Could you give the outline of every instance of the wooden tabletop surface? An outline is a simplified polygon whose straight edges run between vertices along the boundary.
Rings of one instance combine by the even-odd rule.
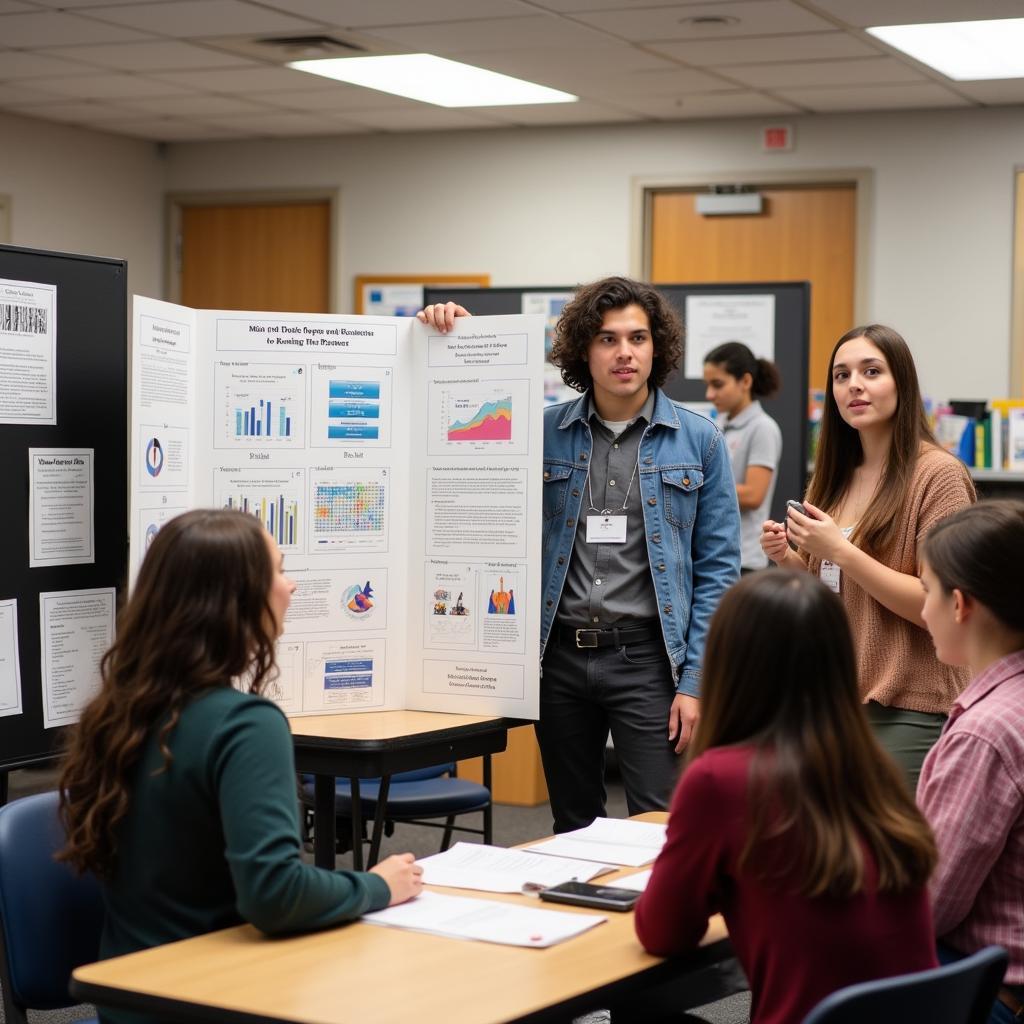
[[[482,724],[503,721],[495,716],[474,716],[434,712],[395,710],[348,714],[329,714],[289,717],[292,735],[358,740],[385,740]]]
[[[603,925],[548,949],[530,949],[446,938],[359,922],[320,932],[285,938],[267,938],[248,924],[79,968],[73,974],[78,982],[282,1021],[301,1021],[310,1024],[397,1024],[411,1020],[443,1021],[447,1024],[494,1024],[514,1020],[659,965],[662,961],[645,953],[634,936],[633,913],[609,913]],[[450,894],[541,905],[530,897],[436,888]],[[714,918],[701,945],[727,938],[723,920]],[[590,915],[596,911],[559,905],[559,910]],[[637,870],[625,869],[601,879],[606,882]],[[666,820],[662,814],[641,816],[647,820]],[[98,992],[89,996],[102,1003]]]

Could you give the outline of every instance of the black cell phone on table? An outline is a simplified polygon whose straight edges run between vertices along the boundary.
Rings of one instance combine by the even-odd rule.
[[[617,887],[596,885],[575,881],[568,881],[552,887],[540,890],[539,895],[541,900],[614,911],[626,911],[632,908],[641,896],[639,892]]]

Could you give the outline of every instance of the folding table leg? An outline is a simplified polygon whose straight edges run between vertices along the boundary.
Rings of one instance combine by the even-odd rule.
[[[335,866],[336,843],[335,802],[335,780],[333,776],[315,774],[314,780],[314,859],[316,866],[333,870]]]
[[[378,794],[371,841],[368,859],[368,867],[372,867],[378,862],[386,813],[386,807],[390,783],[390,774],[384,774],[381,778]]]

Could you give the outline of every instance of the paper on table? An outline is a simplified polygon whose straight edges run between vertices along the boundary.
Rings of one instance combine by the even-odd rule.
[[[637,867],[651,863],[657,856],[665,841],[666,825],[655,823],[616,819],[598,818],[591,825],[527,847],[531,851],[551,855]]]
[[[591,861],[544,856],[515,849],[506,849],[494,846],[460,842],[447,851],[421,859],[418,863],[424,868],[424,881],[428,884],[503,893],[521,892],[525,889],[548,887],[572,880],[585,881],[615,869],[612,865],[595,864]]]
[[[644,892],[651,878],[652,870],[648,869],[625,877],[617,879],[613,883],[616,888],[622,888],[640,892]]]
[[[412,901],[366,915],[361,919],[367,923],[398,927],[444,936],[526,947],[544,948],[578,935],[607,920],[606,916],[545,910],[496,901],[424,892]]]

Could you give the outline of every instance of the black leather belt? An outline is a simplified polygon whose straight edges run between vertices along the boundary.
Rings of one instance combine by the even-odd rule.
[[[557,638],[560,645],[584,649],[591,649],[607,647],[621,647],[633,644],[661,640],[662,636],[660,624],[656,621],[602,628],[576,627],[562,623],[557,624]]]

